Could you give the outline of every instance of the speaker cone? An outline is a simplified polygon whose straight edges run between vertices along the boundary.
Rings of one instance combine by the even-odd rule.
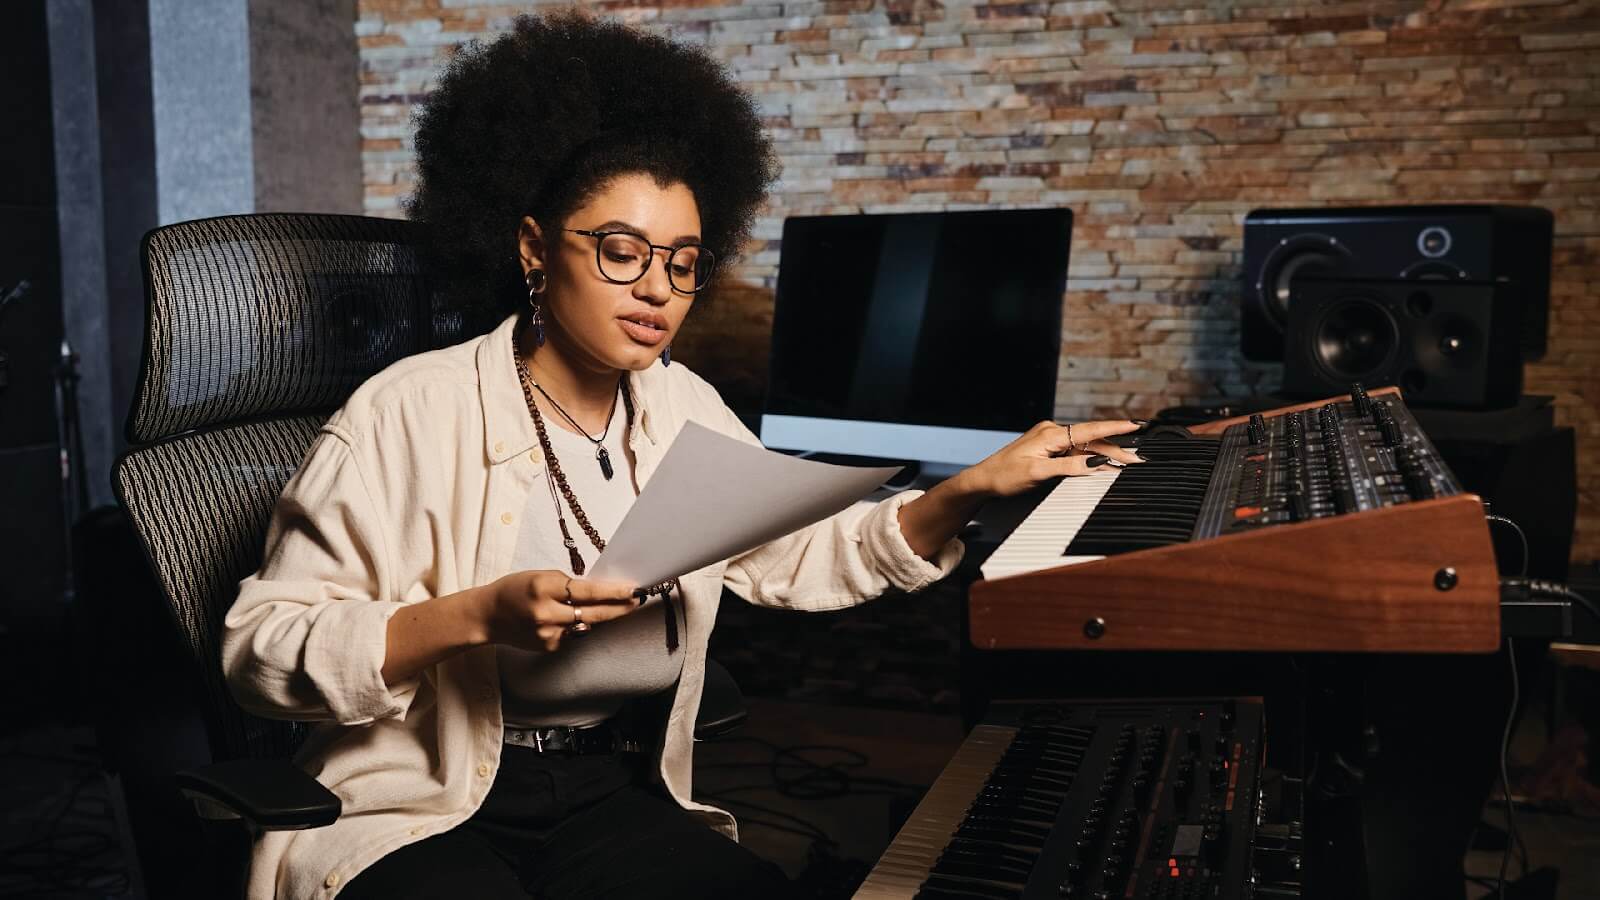
[[[1325,235],[1307,233],[1284,239],[1271,252],[1262,267],[1256,286],[1257,301],[1264,312],[1280,331],[1286,328],[1289,316],[1288,307],[1295,279],[1306,276],[1332,276],[1341,272],[1353,259],[1349,250],[1335,238]]]
[[[1340,300],[1328,307],[1316,324],[1311,336],[1313,357],[1321,368],[1338,381],[1363,381],[1388,366],[1399,345],[1400,331],[1392,315],[1379,303],[1367,297],[1349,297]]]

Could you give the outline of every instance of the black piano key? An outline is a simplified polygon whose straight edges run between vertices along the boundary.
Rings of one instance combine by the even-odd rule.
[[[996,766],[998,771],[1017,771],[1038,769],[1053,774],[1070,774],[1079,762],[1077,758],[1038,751],[1007,754]]]
[[[1037,856],[1006,845],[990,841],[982,841],[965,838],[953,838],[947,845],[944,852],[954,852],[1002,857],[1031,866],[1037,860]]]
[[[1036,750],[1014,755],[1009,754],[997,765],[1007,768],[1016,768],[1025,766],[1045,769],[1053,772],[1070,773],[1081,759],[1080,757],[1069,756],[1051,752]]]
[[[1095,732],[1095,728],[1046,722],[1031,722],[1021,727],[1018,735],[1028,737],[1046,736],[1065,745],[1077,747],[1086,747],[1092,742]]]
[[[981,840],[989,840],[1014,845],[1036,851],[1043,849],[1044,839],[1035,834],[1024,832],[1017,829],[986,824],[971,823],[958,826],[955,834],[962,837],[969,837]]]
[[[962,874],[980,873],[986,877],[993,877],[1001,880],[1026,883],[1037,855],[1017,853],[1010,855],[1001,855],[960,850],[948,845],[930,871],[943,873]]]
[[[1059,809],[1060,797],[1053,797],[1036,792],[1021,790],[991,790],[986,788],[980,791],[975,801],[1000,805],[1009,805],[1021,809],[1036,810],[1052,816]]]
[[[1140,443],[1137,451],[1149,462],[1125,467],[1065,550],[1064,555],[1112,555],[1184,542],[1189,540],[1209,487],[1219,445],[1216,441],[1197,439],[1170,439]]]
[[[1025,779],[1017,779],[1004,782],[991,782],[981,791],[976,799],[999,803],[1010,802],[1048,805],[1059,804],[1061,796],[1064,792],[1053,790],[1050,784],[1031,784]]]
[[[1071,788],[1071,777],[1059,778],[1040,776],[1032,772],[1022,773],[1008,773],[996,771],[991,777],[989,783],[1002,786],[1011,785],[1019,785],[1039,789],[1052,789],[1064,793]]]
[[[990,822],[1002,821],[1019,823],[1024,826],[1033,827],[1048,827],[1054,823],[1055,813],[1046,814],[1018,808],[994,805],[974,805],[969,811],[975,816]]]
[[[1047,798],[1040,798],[1018,792],[1008,793],[981,793],[973,800],[974,804],[984,804],[989,807],[1011,809],[1022,811],[1035,811],[1051,817],[1059,807],[1059,800]]]
[[[968,879],[935,873],[926,880],[915,896],[916,900],[1014,900],[1022,895],[1022,885],[994,884],[979,880]]]
[[[1033,837],[1042,841],[1048,834],[1050,830],[1049,824],[1039,825],[1024,823],[1009,817],[985,814],[981,812],[969,812],[963,819],[963,825],[971,825],[975,827],[982,827],[1008,829],[1022,836]]]

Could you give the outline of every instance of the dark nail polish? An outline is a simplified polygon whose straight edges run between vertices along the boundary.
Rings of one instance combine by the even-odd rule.
[[[1090,468],[1095,468],[1110,462],[1109,458],[1104,455],[1096,454],[1087,458],[1086,462],[1086,466]]]

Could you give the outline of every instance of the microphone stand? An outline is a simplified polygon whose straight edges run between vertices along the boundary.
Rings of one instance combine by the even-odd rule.
[[[78,399],[78,384],[81,379],[78,369],[79,357],[67,339],[63,337],[56,371],[56,404],[60,466],[60,497],[63,520],[63,603],[72,604],[76,597],[75,573],[72,532],[77,519],[88,509],[89,503]]]

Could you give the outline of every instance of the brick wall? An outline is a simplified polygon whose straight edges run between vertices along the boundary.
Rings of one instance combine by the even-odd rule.
[[[785,171],[742,267],[728,274],[716,302],[696,312],[674,352],[722,387],[736,409],[757,403],[762,385],[782,217],[789,215],[1063,204],[1076,212],[1056,415],[1064,419],[1148,413],[1164,405],[1274,388],[1277,371],[1243,363],[1236,349],[1242,216],[1259,206],[1502,201],[1546,206],[1557,218],[1550,353],[1527,370],[1527,391],[1557,395],[1560,422],[1578,427],[1581,502],[1577,559],[1600,557],[1600,102],[1600,11],[1592,2],[1459,0],[1336,4],[1306,0],[942,3],[937,0],[833,0],[757,3],[671,0],[664,4],[601,3],[594,9],[710,47],[759,98]],[[410,182],[409,113],[454,42],[504,29],[512,16],[530,8],[453,0],[359,0],[365,203],[371,214],[396,215]]]

